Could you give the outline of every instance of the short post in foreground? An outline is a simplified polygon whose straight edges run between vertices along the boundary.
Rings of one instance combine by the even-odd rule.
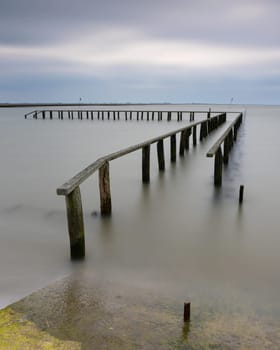
[[[85,254],[84,226],[83,217],[83,213],[81,197],[80,190],[77,186],[72,192],[65,197],[66,199],[67,216],[69,237],[70,241],[70,245],[71,259],[79,259],[84,258]]]

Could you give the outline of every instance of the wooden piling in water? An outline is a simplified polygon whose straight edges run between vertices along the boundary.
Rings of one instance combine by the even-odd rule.
[[[149,145],[142,147],[142,182],[145,183],[149,183],[150,181],[150,145]]]
[[[192,128],[193,140],[193,146],[196,146],[197,142],[196,131],[196,126],[195,124]]]
[[[70,243],[71,259],[82,259],[85,255],[85,250],[84,229],[83,212],[82,205],[81,196],[79,187],[76,187],[72,192],[65,197],[66,199],[67,218]]]
[[[191,303],[189,302],[185,302],[184,305],[184,322],[189,322],[190,320],[190,309]]]
[[[223,158],[222,154],[221,147],[219,147],[215,155],[214,168],[214,184],[216,187],[220,187],[222,184],[222,168]]]
[[[224,164],[228,164],[229,148],[229,134],[225,139],[223,145],[224,152],[223,155],[223,162]]]
[[[244,187],[244,185],[240,185],[239,194],[239,204],[242,204],[243,202]]]
[[[170,153],[171,161],[172,163],[176,162],[176,134],[174,134],[170,136]]]
[[[99,181],[100,201],[101,216],[106,216],[111,215],[111,209],[112,211],[111,204],[111,198],[110,183],[109,166],[109,162],[105,162],[103,166],[99,168]]]
[[[189,138],[191,134],[191,129],[187,129],[185,135],[185,149],[188,150],[189,150]]]
[[[181,130],[180,139],[179,154],[181,157],[184,156],[185,146],[185,140],[186,134],[186,130],[182,131]]]
[[[164,149],[164,142],[163,140],[159,140],[157,143],[157,147],[158,163],[159,171],[163,171],[165,170],[165,166]]]

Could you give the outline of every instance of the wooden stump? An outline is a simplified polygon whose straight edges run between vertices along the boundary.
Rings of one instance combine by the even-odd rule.
[[[219,147],[215,155],[214,170],[214,184],[216,187],[220,187],[222,184],[222,168],[223,158],[222,154],[221,147]]]
[[[101,216],[106,216],[111,215],[111,199],[110,182],[109,167],[109,163],[105,162],[103,166],[99,169],[99,181],[100,201]]]
[[[165,166],[164,149],[164,144],[163,140],[160,140],[159,142],[158,140],[157,147],[158,163],[159,171],[163,171],[165,170]]]
[[[69,237],[70,241],[70,245],[71,259],[82,259],[85,255],[85,249],[84,230],[83,213],[81,197],[80,190],[77,186],[70,194],[65,197],[66,199],[67,216]]]
[[[142,149],[142,182],[145,183],[149,183],[150,181],[150,145],[146,146],[145,145]]]
[[[192,129],[193,129],[193,146],[196,146],[197,142],[196,133],[196,125],[194,125]]]
[[[176,134],[170,136],[170,149],[171,163],[176,162]]]

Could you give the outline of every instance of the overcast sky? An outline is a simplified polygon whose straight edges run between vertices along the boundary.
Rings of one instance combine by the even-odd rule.
[[[109,0],[0,0],[0,102],[78,102],[81,97],[84,102],[164,102],[183,103],[187,102],[228,103],[233,98],[235,103],[256,103],[279,104],[280,80],[280,0]]]

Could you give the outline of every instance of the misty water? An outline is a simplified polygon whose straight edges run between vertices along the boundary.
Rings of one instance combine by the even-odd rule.
[[[280,107],[267,106],[263,107],[247,106],[245,118],[230,157],[228,166],[224,168],[222,189],[218,190],[213,187],[213,173],[214,161],[205,154],[235,115],[228,113],[228,122],[181,158],[177,154],[177,163],[171,164],[169,160],[169,140],[165,139],[166,172],[158,173],[155,144],[151,150],[151,184],[143,186],[141,180],[141,151],[111,162],[110,167],[113,214],[111,218],[101,218],[99,214],[99,198],[97,173],[81,185],[86,233],[86,260],[80,263],[72,263],[69,258],[69,246],[64,197],[56,196],[56,188],[100,156],[178,128],[189,122],[126,121],[54,120],[24,120],[24,114],[33,108],[0,109],[1,180],[0,223],[0,307],[4,306],[78,269],[82,271],[91,270],[103,278],[160,291],[175,299],[182,300],[187,297],[198,303],[217,305],[231,305],[232,309],[245,313],[252,311],[267,318],[272,324],[275,338],[276,330],[273,322],[280,319],[280,279],[279,272],[280,256],[279,251],[280,243],[279,186],[280,170],[278,152],[280,148]],[[154,106],[138,106],[133,108],[155,110],[206,109],[210,106]],[[213,110],[244,110],[244,106],[211,106]],[[243,206],[238,206],[238,193],[241,183],[245,186]]]

